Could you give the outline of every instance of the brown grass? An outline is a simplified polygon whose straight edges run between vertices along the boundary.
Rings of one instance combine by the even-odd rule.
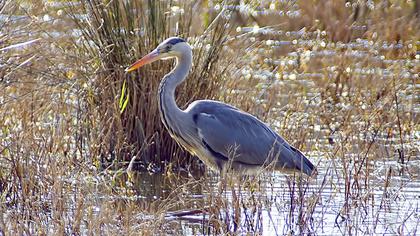
[[[0,13],[11,17],[0,22],[0,235],[61,234],[123,234],[131,235],[180,234],[188,232],[195,234],[264,234],[266,221],[272,222],[276,234],[320,234],[333,227],[343,234],[379,234],[383,226],[388,227],[385,233],[401,234],[415,234],[418,227],[414,223],[418,207],[404,194],[408,185],[419,182],[418,167],[418,83],[419,20],[413,16],[414,2],[390,1],[393,5],[375,4],[374,9],[355,2],[346,7],[345,1],[299,1],[297,5],[290,2],[250,2],[250,9],[268,9],[274,4],[274,12],[253,14],[233,9],[231,19],[217,18],[219,11],[211,7],[214,2],[182,2],[183,15],[170,13],[171,4],[164,1],[94,1],[58,6],[46,1],[0,2]],[[209,48],[197,46],[194,50],[195,65],[188,80],[178,91],[178,105],[183,106],[198,98],[208,98],[226,101],[258,116],[310,156],[321,168],[318,177],[307,180],[294,176],[283,178],[267,174],[254,178],[221,177],[209,172],[202,173],[201,167],[173,142],[162,127],[156,107],[156,90],[161,77],[172,67],[171,63],[162,62],[146,67],[134,75],[124,75],[123,68],[152,49],[163,39],[174,35],[185,37],[192,45],[209,44]],[[139,157],[142,167],[157,171],[156,165],[165,168],[164,173],[152,174],[145,172],[126,174],[125,167],[133,156]],[[398,223],[393,225],[383,221],[383,216],[399,210],[396,206],[405,200],[414,207],[400,213]],[[120,116],[118,104],[123,81],[126,81],[130,99],[127,109]],[[81,20],[80,14],[91,13],[86,20]],[[74,28],[81,29],[81,36],[74,33]],[[170,166],[188,166],[186,170]],[[174,163],[165,166],[161,161]],[[292,17],[297,9],[300,15]],[[282,9],[283,15],[275,14]]]
[[[99,119],[97,124],[100,128],[98,138],[95,142],[98,149],[94,152],[97,156],[101,156],[101,163],[105,158],[109,161],[131,160],[133,156],[137,156],[136,160],[143,166],[152,165],[163,167],[163,164],[170,161],[184,166],[193,164],[191,157],[179,147],[175,141],[169,136],[160,120],[158,113],[157,96],[157,89],[161,78],[172,68],[172,62],[162,62],[146,67],[133,76],[124,74],[124,67],[154,49],[158,43],[171,36],[176,35],[189,39],[191,44],[195,44],[194,57],[194,68],[189,78],[189,83],[185,83],[177,92],[184,95],[178,97],[177,102],[182,108],[194,100],[202,98],[215,98],[220,92],[220,87],[224,79],[224,72],[228,67],[224,60],[220,59],[220,55],[229,30],[226,20],[210,12],[203,10],[193,1],[185,2],[180,6],[184,14],[173,12],[177,9],[169,3],[163,2],[134,1],[130,2],[116,1],[107,2],[97,1],[88,1],[70,8],[73,18],[86,39],[83,46],[85,57],[98,62],[95,75],[89,74],[85,75],[95,91],[95,99],[92,105]],[[120,110],[117,102],[121,93],[123,81],[127,82],[127,93],[130,99],[126,110],[120,116]],[[194,21],[200,20],[195,14],[197,10],[207,17],[209,22],[201,25],[193,25]],[[78,19],[77,13],[89,14],[89,18],[86,22]],[[82,47],[76,43],[76,47]]]

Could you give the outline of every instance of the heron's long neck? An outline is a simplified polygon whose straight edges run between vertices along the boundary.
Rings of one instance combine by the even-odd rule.
[[[175,90],[178,85],[184,81],[191,67],[192,61],[192,56],[190,51],[189,53],[185,53],[181,56],[177,58],[176,66],[170,73],[165,76],[160,84],[159,91],[159,108],[162,120],[167,129],[172,133],[178,133],[178,132],[182,126],[181,126],[184,119],[185,113],[177,106],[175,98]]]

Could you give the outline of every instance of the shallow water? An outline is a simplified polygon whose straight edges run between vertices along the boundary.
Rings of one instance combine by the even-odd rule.
[[[303,184],[305,204],[299,211],[300,205],[296,202],[299,196],[298,185],[295,186],[295,192],[291,190],[293,183],[291,178],[281,173],[267,174],[258,178],[256,187],[252,190],[241,182],[232,185],[220,192],[220,178],[212,173],[208,173],[207,179],[200,188],[187,190],[183,195],[185,204],[178,205],[166,214],[166,218],[174,228],[166,229],[169,233],[199,234],[212,232],[209,212],[200,212],[200,210],[209,208],[208,199],[220,197],[228,203],[227,207],[217,206],[221,211],[220,219],[230,230],[241,234],[249,231],[262,233],[268,235],[298,234],[300,231],[298,223],[299,213],[312,215],[305,220],[310,220],[310,231],[318,235],[331,235],[351,233],[358,234],[379,234],[384,235],[407,234],[413,234],[418,230],[420,217],[420,200],[419,161],[410,161],[408,165],[401,165],[394,161],[387,161],[380,164],[376,163],[371,163],[374,167],[367,180],[368,185],[359,191],[355,189],[355,182],[352,183],[350,193],[344,191],[347,187],[339,169],[331,166],[341,164],[336,160],[324,160],[318,164],[318,176],[309,180],[308,184]],[[136,178],[140,182],[134,182],[135,187],[142,198],[139,202],[151,202],[166,199],[173,189],[161,185],[166,182],[162,174],[137,173],[140,177]],[[235,213],[235,200],[239,197],[241,204],[240,209],[241,221],[238,227],[232,223]],[[392,169],[391,175],[387,178],[387,172]],[[364,180],[360,180],[359,184],[364,185]],[[318,199],[314,207],[314,199]]]

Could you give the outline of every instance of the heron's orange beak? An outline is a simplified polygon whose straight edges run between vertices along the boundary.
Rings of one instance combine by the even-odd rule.
[[[139,68],[145,65],[153,62],[159,59],[160,59],[159,54],[160,53],[156,50],[154,50],[142,58],[137,61],[133,64],[125,69],[126,72],[130,72]]]

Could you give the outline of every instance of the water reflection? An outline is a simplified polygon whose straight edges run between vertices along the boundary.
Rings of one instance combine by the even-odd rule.
[[[174,195],[179,202],[171,207],[166,214],[166,220],[174,227],[166,230],[173,233],[175,228],[181,234],[195,234],[236,232],[241,234],[247,232],[282,235],[315,232],[320,235],[343,234],[350,231],[354,233],[392,235],[401,232],[415,232],[419,219],[420,181],[412,181],[414,175],[420,174],[419,161],[413,161],[406,165],[400,165],[394,161],[387,161],[380,164],[372,162],[371,172],[359,182],[346,183],[340,161],[336,160],[325,160],[318,165],[319,173],[317,177],[306,182],[292,177],[277,173],[256,178],[232,178],[230,183],[223,182],[218,176],[211,173],[207,176],[192,178],[185,175],[173,176],[162,174],[153,174],[138,172],[133,179],[133,187],[138,195],[142,196],[141,202],[148,204],[158,201],[173,201]],[[365,186],[361,188],[357,187],[358,183]],[[303,228],[302,222],[309,228]]]
[[[176,191],[177,194],[181,192],[179,189],[183,190],[181,191],[187,190],[190,198],[198,198],[202,197],[202,193],[203,191],[200,185],[200,180],[203,176],[203,174],[197,173],[191,174],[184,171],[177,173],[152,173],[144,171],[138,172],[132,172],[129,176],[129,181],[132,182],[132,190],[145,201],[148,202],[158,200],[162,200],[167,198]],[[195,178],[197,178],[197,182],[194,182]],[[178,209],[172,209],[175,210],[180,210]]]

